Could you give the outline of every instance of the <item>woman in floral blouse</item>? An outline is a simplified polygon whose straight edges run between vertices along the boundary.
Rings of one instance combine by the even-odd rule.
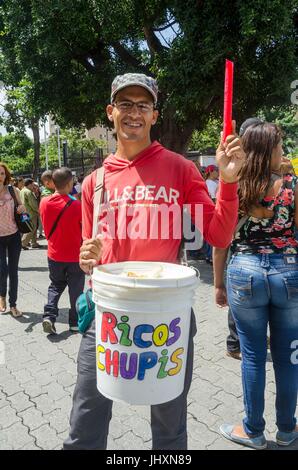
[[[276,382],[276,423],[278,429],[276,439],[278,445],[287,446],[298,439],[298,428],[295,416],[297,400],[298,376],[298,242],[295,238],[295,229],[298,225],[298,178],[292,174],[282,175],[280,170],[283,158],[281,130],[275,125],[268,123],[260,123],[248,127],[243,136],[242,142],[247,158],[241,172],[239,184],[239,194],[241,217],[241,226],[236,234],[231,246],[232,255],[227,272],[227,288],[228,302],[235,320],[240,342],[242,357],[242,378],[245,412],[245,417],[242,425],[223,424],[220,429],[222,434],[228,439],[241,444],[258,449],[266,448],[264,409],[265,403],[264,398],[267,349],[267,328],[270,327],[270,346]]]

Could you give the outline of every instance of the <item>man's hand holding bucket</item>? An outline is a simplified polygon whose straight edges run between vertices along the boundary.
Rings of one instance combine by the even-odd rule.
[[[86,274],[90,274],[93,268],[97,265],[101,258],[102,252],[102,240],[98,238],[94,238],[90,239],[85,239],[80,249],[80,257],[79,261],[80,267]]]

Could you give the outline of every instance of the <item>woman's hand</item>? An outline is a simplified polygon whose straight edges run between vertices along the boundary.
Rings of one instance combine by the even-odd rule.
[[[226,288],[223,286],[224,287],[215,288],[215,299],[216,305],[220,308],[227,307],[228,305]]]
[[[102,241],[97,238],[93,239],[88,239],[84,241],[80,249],[80,254],[79,261],[80,267],[86,274],[90,274],[93,268],[97,265],[101,258],[102,252]]]
[[[283,156],[281,161],[280,172],[283,175],[294,172],[294,170],[291,159],[287,157]]]
[[[17,213],[20,214],[26,212],[26,210],[25,206],[21,204],[22,205],[18,205],[17,209]]]
[[[237,134],[235,129],[237,124],[233,120],[233,134],[228,136],[227,137],[225,142],[221,141],[217,149],[216,154],[216,159],[219,170],[219,175],[221,180],[227,183],[233,183],[238,181],[239,177],[239,173],[244,163],[245,159],[245,154],[243,150],[241,140]],[[221,136],[222,139],[222,133]]]

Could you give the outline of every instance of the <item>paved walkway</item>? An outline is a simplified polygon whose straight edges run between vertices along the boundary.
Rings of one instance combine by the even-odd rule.
[[[68,432],[68,422],[72,401],[72,395],[76,379],[76,359],[81,335],[68,333],[67,310],[68,303],[66,293],[61,300],[61,312],[57,325],[58,336],[45,336],[41,326],[43,307],[46,297],[48,282],[46,250],[30,250],[21,254],[20,271],[19,306],[25,315],[17,320],[8,315],[1,315],[0,320],[0,449],[61,449],[62,443]],[[217,309],[213,300],[212,274],[210,267],[201,262],[199,266],[201,273],[201,283],[198,289],[196,301],[196,311],[198,327],[198,333],[195,339],[195,360],[193,381],[189,396],[188,419],[189,449],[246,449],[227,441],[220,436],[218,429],[220,424],[224,422],[240,423],[243,410],[240,371],[240,362],[229,358],[225,357],[225,339],[227,332],[227,311]],[[151,441],[149,407],[133,407],[115,403],[108,444],[108,449],[150,449]],[[270,449],[277,449],[274,439],[276,430],[274,414],[275,387],[273,378],[272,365],[269,356],[267,365],[266,418],[266,429]],[[298,449],[298,441],[291,449]],[[2,349],[5,354],[5,361],[3,357]]]

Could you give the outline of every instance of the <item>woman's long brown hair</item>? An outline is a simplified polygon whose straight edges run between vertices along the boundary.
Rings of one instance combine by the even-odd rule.
[[[279,127],[272,123],[262,123],[250,126],[244,134],[242,139],[243,147],[246,157],[245,162],[240,172],[239,179],[239,193],[240,213],[244,214],[248,214],[251,207],[257,204],[264,193],[266,193],[270,185],[271,171],[271,157],[274,149],[279,143],[282,138],[282,133]]]
[[[4,186],[8,185],[10,183],[11,177],[11,173],[8,167],[5,163],[0,161],[0,167],[3,167],[5,171],[5,175]]]

